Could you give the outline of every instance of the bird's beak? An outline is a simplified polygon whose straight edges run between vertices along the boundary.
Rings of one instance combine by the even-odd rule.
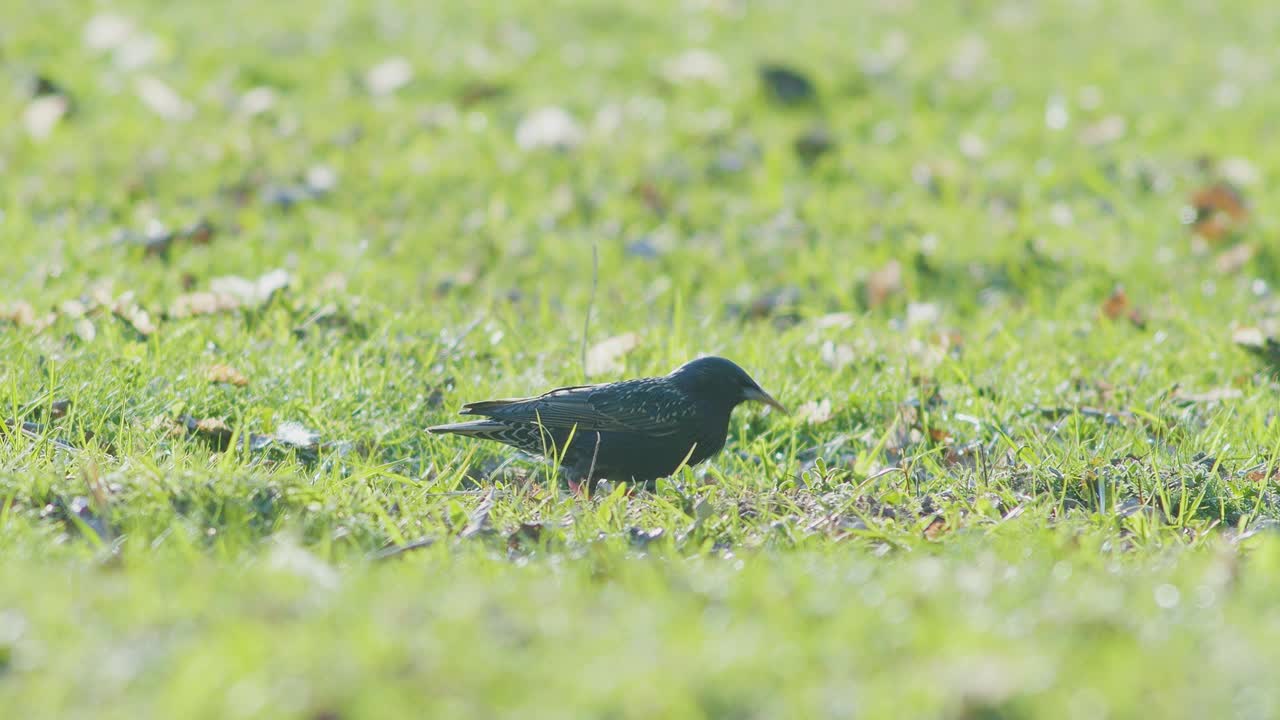
[[[744,395],[745,400],[758,402],[767,405],[776,409],[784,414],[789,414],[789,412],[783,405],[762,389],[755,387],[747,390]]]

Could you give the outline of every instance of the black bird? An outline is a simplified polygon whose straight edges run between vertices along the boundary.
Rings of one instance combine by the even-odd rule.
[[[683,465],[694,466],[719,452],[725,444],[730,416],[736,406],[747,401],[759,401],[786,413],[786,409],[734,362],[720,357],[704,357],[688,362],[667,375],[605,384],[558,388],[536,397],[475,402],[464,405],[460,414],[484,416],[488,419],[426,428],[430,433],[451,433],[501,442],[531,454],[558,459],[572,485],[585,482],[591,487],[600,479],[648,483],[672,474]]]

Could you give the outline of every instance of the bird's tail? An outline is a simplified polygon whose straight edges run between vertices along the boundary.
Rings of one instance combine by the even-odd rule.
[[[512,399],[503,399],[473,402],[465,404],[460,410],[460,414],[471,414],[486,415],[493,411],[509,405],[527,400],[527,398],[516,398]]]

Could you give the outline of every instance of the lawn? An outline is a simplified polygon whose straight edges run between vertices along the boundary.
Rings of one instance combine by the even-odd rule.
[[[160,2],[55,0],[0,26],[0,447],[0,704],[9,718],[1039,718],[1280,717],[1280,503],[1278,183],[1280,5],[1273,2],[744,2]],[[643,492],[605,485],[588,498],[565,490],[547,465],[501,446],[424,433],[468,402],[664,372],[702,353],[732,357],[793,413],[740,407],[721,455]]]

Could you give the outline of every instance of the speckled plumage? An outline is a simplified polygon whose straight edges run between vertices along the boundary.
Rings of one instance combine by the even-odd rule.
[[[707,357],[688,362],[667,375],[605,384],[559,388],[535,397],[476,402],[465,405],[460,413],[483,416],[487,419],[427,428],[431,433],[451,433],[501,442],[531,454],[557,458],[571,480],[593,482],[599,479],[646,482],[670,475],[683,465],[695,465],[718,453],[724,445],[732,409],[749,399],[784,409],[737,365],[723,358]]]

